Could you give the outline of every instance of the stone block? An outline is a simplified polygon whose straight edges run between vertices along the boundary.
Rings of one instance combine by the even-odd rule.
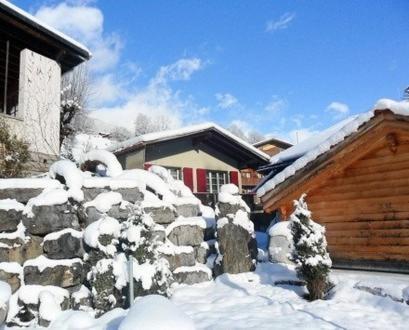
[[[156,223],[161,224],[169,224],[176,220],[176,216],[175,211],[169,207],[145,207],[143,212],[150,214],[152,218]]]
[[[163,258],[164,258],[169,262],[170,270],[172,271],[176,269],[177,268],[184,266],[194,266],[195,264],[195,254],[193,248],[190,249],[186,249],[186,251],[182,251],[169,254],[162,253]]]
[[[76,209],[71,204],[64,204],[60,205],[49,205],[33,206],[32,209],[33,216],[23,215],[23,222],[30,234],[37,235],[44,235],[67,228],[79,229],[79,221]]]
[[[26,204],[30,199],[40,195],[43,190],[42,188],[9,188],[5,189],[0,189],[0,199],[14,199],[21,203]]]
[[[190,285],[207,281],[211,280],[212,276],[211,275],[211,270],[207,266],[199,264],[194,265],[196,266],[188,267],[179,267],[173,272],[174,278],[178,283]]]
[[[80,259],[65,260],[61,260],[61,265],[54,261],[50,263],[45,257],[39,257],[39,258],[35,259],[36,263],[30,263],[31,260],[25,263],[23,270],[24,274],[24,281],[26,285],[31,285],[35,284],[42,285],[51,285],[65,288],[81,284],[84,277],[83,270],[83,265]],[[41,258],[43,260],[37,260]]]
[[[173,228],[168,234],[168,239],[174,244],[180,246],[188,245],[189,246],[199,246],[204,240],[204,229],[199,226],[195,225],[178,225]]]
[[[82,257],[84,253],[81,233],[73,230],[62,230],[62,231],[50,234],[45,236],[43,244],[43,250],[46,256],[51,259],[69,259],[78,257]]]
[[[198,204],[183,204],[179,205],[174,205],[175,208],[178,215],[181,216],[188,218],[191,217],[195,217],[199,215],[200,213],[200,208]]]
[[[15,209],[6,210],[0,209],[0,232],[12,232],[17,230],[18,225],[20,222],[22,218],[22,211],[20,210],[13,210]]]
[[[142,201],[144,196],[142,192],[136,187],[134,188],[119,188],[114,190],[115,192],[119,192],[122,196],[123,200],[127,201],[131,203],[134,203]]]

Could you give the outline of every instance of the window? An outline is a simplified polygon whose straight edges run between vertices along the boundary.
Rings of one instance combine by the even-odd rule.
[[[166,168],[171,176],[176,180],[183,180],[183,173],[181,168],[172,167],[168,167]]]
[[[16,116],[17,114],[19,79],[20,51],[14,44],[3,36],[0,35],[0,106],[0,113],[6,114],[12,116]]]
[[[228,183],[228,176],[227,172],[217,171],[207,171],[206,184],[207,188],[207,192],[214,193],[218,193],[222,185]]]

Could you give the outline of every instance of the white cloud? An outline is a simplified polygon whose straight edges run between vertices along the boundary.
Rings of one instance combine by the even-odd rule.
[[[134,82],[140,74],[141,68],[133,63],[120,63],[123,44],[122,38],[114,33],[107,33],[104,29],[104,16],[102,11],[95,5],[95,1],[79,0],[67,0],[58,4],[46,5],[39,8],[34,14],[39,19],[83,43],[91,50],[93,56],[89,63],[92,79],[91,83],[92,93],[90,103],[92,109],[91,116],[115,125],[123,126],[133,131],[133,121],[138,113],[143,113],[153,116],[165,116],[170,119],[169,127],[179,127],[184,120],[190,120],[196,117],[200,118],[208,113],[210,109],[196,105],[190,96],[182,96],[182,92],[172,89],[170,83],[174,81],[187,81],[197,71],[203,68],[204,64],[200,58],[182,58],[169,65],[160,67],[154,76],[145,84],[136,89]]]
[[[274,31],[286,29],[294,19],[296,15],[295,14],[295,13],[286,12],[277,19],[268,21],[266,24],[266,32],[274,32]]]
[[[89,5],[89,2],[83,1],[72,3],[62,2],[57,5],[42,6],[33,14],[39,19],[49,25],[63,32],[84,44],[91,49],[93,56],[90,62],[90,67],[92,71],[101,72],[113,68],[118,63],[123,45],[121,38],[117,35],[113,33],[109,34],[104,33],[103,25],[104,21],[104,16],[99,8]]]
[[[162,66],[159,70],[154,78],[153,77],[152,83],[167,83],[168,81],[183,80],[189,80],[193,73],[199,70],[203,67],[202,61],[198,58],[183,58],[176,61],[176,62],[166,66]]]
[[[350,109],[349,109],[348,105],[340,102],[335,101],[333,102],[332,102],[327,106],[326,111],[331,113],[334,115],[334,119],[340,119],[346,117],[349,113]]]
[[[218,102],[218,107],[224,109],[228,109],[236,106],[239,105],[238,99],[236,97],[229,93],[216,93],[215,96]]]
[[[228,126],[235,126],[239,128],[239,129],[243,131],[243,133],[248,134],[252,129],[250,125],[246,122],[242,120],[236,120],[238,119],[231,121],[230,125]]]
[[[264,110],[270,113],[277,113],[283,110],[287,107],[288,102],[284,99],[281,98],[277,96],[273,96],[273,98],[264,108]]]
[[[198,107],[189,97],[183,98],[180,92],[172,89],[169,83],[178,80],[188,80],[194,72],[201,69],[201,60],[196,58],[184,58],[166,66],[162,66],[146,86],[139,89],[129,94],[123,104],[115,106],[102,108],[91,113],[91,116],[112,124],[125,127],[133,132],[133,122],[139,112],[152,117],[163,116],[169,119],[169,127],[174,128],[180,127],[188,115],[203,115],[208,112],[207,108]]]

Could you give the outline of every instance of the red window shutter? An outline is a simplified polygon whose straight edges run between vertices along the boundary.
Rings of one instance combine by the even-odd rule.
[[[239,172],[237,171],[231,171],[230,174],[230,183],[235,184],[237,186],[239,186]]]
[[[147,170],[153,165],[149,163],[145,163],[144,165],[144,169]]]
[[[184,184],[188,187],[193,191],[193,172],[192,168],[188,168],[186,167],[184,168],[183,169],[183,178]]]
[[[198,169],[196,170],[197,182],[197,192],[205,192],[207,191],[206,182],[206,170],[204,169]]]

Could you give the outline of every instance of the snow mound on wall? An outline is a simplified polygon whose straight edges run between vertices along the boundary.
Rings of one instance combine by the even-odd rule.
[[[7,305],[12,293],[10,285],[8,283],[1,281],[0,282],[0,308],[5,308]]]
[[[147,170],[150,172],[157,175],[160,178],[168,185],[168,189],[170,189],[172,193],[179,197],[182,197],[179,202],[179,204],[185,203],[194,204],[199,204],[200,202],[193,194],[189,187],[186,186],[183,181],[174,179],[166,168],[157,165],[153,165]]]
[[[239,190],[237,186],[234,184],[225,184],[220,187],[220,192],[223,193],[233,195],[237,195],[239,194]]]
[[[261,197],[301,169],[334,146],[359,129],[364,124],[374,117],[376,110],[384,110],[388,109],[397,115],[409,116],[409,101],[396,101],[388,99],[379,99],[376,103],[372,110],[358,115],[354,115],[315,135],[294,146],[283,151],[270,158],[270,164],[276,164],[295,159],[298,159],[294,162],[258,188],[257,195]]]
[[[62,184],[58,181],[47,178],[14,178],[12,179],[0,179],[0,189],[23,189],[27,188],[34,189],[44,189],[61,188]]]
[[[110,235],[114,238],[118,238],[120,236],[120,232],[121,226],[118,220],[108,216],[104,216],[99,220],[94,222],[85,228],[84,235],[83,235],[85,243],[89,246],[93,248],[98,249],[105,252],[110,255],[113,255],[116,251],[115,247],[111,245],[103,246],[99,241],[99,237],[102,235]]]
[[[42,291],[39,295],[39,303],[40,301],[39,312],[40,318],[44,320],[51,321],[55,319],[61,311],[61,307],[52,293],[48,291]]]
[[[50,167],[49,171],[49,175],[52,179],[56,179],[57,175],[62,176],[65,180],[66,185],[69,189],[68,191],[71,197],[79,202],[84,199],[84,194],[81,189],[83,185],[83,181],[84,181],[82,173],[77,167],[74,163],[69,160],[60,160],[53,163]]]
[[[24,210],[24,214],[28,215],[29,217],[33,217],[32,208],[34,206],[44,206],[61,205],[67,203],[70,196],[67,190],[59,189],[45,189],[41,194],[29,200]]]
[[[21,203],[20,203],[14,199],[2,199],[4,200],[0,200],[0,210],[8,211],[11,210],[21,211],[24,210],[24,205]]]
[[[246,212],[242,210],[238,210],[234,216],[232,223],[243,228],[244,229],[251,235],[255,234],[254,230],[254,226],[253,222],[250,221]],[[223,227],[229,223],[229,219],[225,217],[221,218],[217,221],[217,228],[219,229]]]
[[[169,186],[165,181],[155,174],[151,172],[139,169],[133,169],[124,171],[123,170],[123,174],[118,177],[118,179],[129,180],[133,180],[139,183],[139,186],[143,187],[143,189],[149,188],[157,194],[162,196],[162,201],[169,203],[174,203],[176,200],[176,196],[170,191]]]
[[[0,239],[11,240],[13,240],[19,238],[24,241],[27,242],[30,238],[25,234],[26,232],[26,228],[22,222],[20,222],[17,227],[17,230],[13,232],[4,232],[0,233]]]
[[[47,291],[53,294],[58,304],[62,304],[64,300],[69,298],[69,294],[68,290],[55,286],[28,285],[24,285],[19,289],[18,294],[18,299],[22,301],[23,303],[28,304],[36,305],[39,301],[41,292]]]
[[[44,256],[45,255],[40,255],[40,256],[34,259],[30,259],[25,262],[23,266],[24,267],[32,266],[33,267],[37,267],[40,272],[42,272],[47,268],[53,268],[57,266],[64,266],[71,267],[74,263],[78,263],[82,264],[83,263],[81,259],[80,258],[68,259],[50,259]]]
[[[121,165],[114,154],[106,150],[92,150],[84,154],[81,158],[81,164],[87,161],[98,161],[106,165],[107,169],[105,174],[110,177],[116,177],[122,174],[123,170]]]
[[[140,298],[136,301],[129,311],[128,314],[119,326],[118,330],[132,330],[136,329],[141,330],[194,330],[195,326],[192,320],[184,313],[180,310],[168,299],[158,295],[151,295]]]
[[[104,192],[99,194],[95,199],[84,204],[84,208],[87,208],[92,206],[96,208],[99,212],[104,213],[108,212],[113,205],[121,204],[122,200],[122,196],[120,193],[111,191],[109,192]]]
[[[141,187],[139,183],[137,181],[133,180],[122,179],[106,177],[88,177],[83,180],[85,181],[84,182],[83,187],[88,188],[103,188],[107,187],[111,189],[112,190],[116,190],[122,188],[139,188],[140,190],[145,189],[145,186]],[[124,173],[128,172],[126,170],[122,172]]]
[[[291,225],[290,221],[280,221],[272,226],[268,229],[268,233],[270,237],[277,236],[283,236],[287,238],[291,243],[293,239],[291,231]]]
[[[238,187],[233,184],[226,184],[221,186],[220,191],[218,195],[218,202],[223,203],[235,205],[239,205],[248,212],[250,212],[250,209],[247,204],[246,204],[238,193]]]
[[[81,157],[90,150],[97,149],[106,149],[114,143],[110,139],[103,137],[99,135],[90,135],[82,133],[81,134],[77,134],[74,138],[72,142],[72,149],[71,151],[73,159],[77,162],[81,162]]]
[[[66,228],[59,231],[48,234],[43,238],[43,241],[52,240],[56,240],[62,236],[63,235],[68,233],[69,234],[74,237],[81,239],[83,235],[83,232],[81,231],[75,230],[70,228]]]

